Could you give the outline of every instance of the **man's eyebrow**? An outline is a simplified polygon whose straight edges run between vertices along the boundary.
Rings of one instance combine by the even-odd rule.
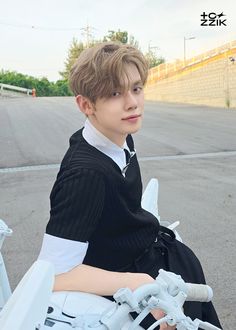
[[[122,88],[126,89],[134,86],[141,85],[143,86],[143,83],[141,79],[139,79],[133,82],[132,81],[127,84],[129,85],[122,85],[122,84],[117,88]]]
[[[144,83],[140,80],[138,80],[132,83],[132,85],[135,85],[142,84]]]

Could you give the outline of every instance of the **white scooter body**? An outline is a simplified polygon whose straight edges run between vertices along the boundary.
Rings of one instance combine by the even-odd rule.
[[[94,318],[100,317],[102,313],[114,304],[109,300],[102,297],[90,294],[79,292],[57,292],[52,294],[50,301],[51,313],[47,314],[48,318],[50,318],[44,327],[44,328],[49,330],[50,327],[56,330],[62,330],[71,329],[71,325],[65,323],[59,322],[54,321],[59,320],[66,322],[71,321],[71,317],[76,317],[81,316],[81,320],[85,317],[85,322]],[[148,184],[142,197],[142,207],[154,215],[155,215],[159,222],[160,221],[160,217],[158,213],[158,179],[151,179]],[[127,315],[127,318],[124,322],[125,324],[122,329],[124,330],[129,327],[132,322],[131,316]],[[54,327],[49,326],[55,322]],[[140,329],[144,328],[138,327]],[[69,315],[70,317],[66,316]]]
[[[106,309],[111,309],[114,303],[109,300],[102,297],[90,294],[78,292],[63,292],[51,293],[54,279],[54,272],[51,264],[45,261],[37,261],[26,274],[3,309],[0,313],[0,326],[1,330],[33,330],[38,329],[51,330],[84,329],[89,329],[88,324],[92,321],[97,322]],[[161,224],[160,217],[158,213],[158,180],[152,179],[147,186],[142,199],[142,207],[148,211],[154,214]],[[124,330],[129,328],[132,322],[132,317],[128,314],[123,321],[123,327],[118,329]],[[178,234],[174,229],[178,225],[178,221],[168,227],[175,231],[177,238],[182,241]],[[134,329],[142,329],[139,325]],[[77,323],[74,323],[75,318]]]

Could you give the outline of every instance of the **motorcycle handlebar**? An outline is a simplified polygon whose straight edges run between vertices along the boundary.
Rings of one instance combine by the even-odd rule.
[[[213,291],[210,286],[202,284],[198,284],[186,283],[187,289],[187,296],[186,301],[190,301],[207,302],[211,301],[213,297]]]

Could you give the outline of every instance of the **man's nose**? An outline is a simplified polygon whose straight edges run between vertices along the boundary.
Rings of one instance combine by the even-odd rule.
[[[127,110],[132,109],[136,109],[138,104],[137,105],[137,100],[135,96],[131,91],[127,91],[126,96],[125,94],[126,108]]]

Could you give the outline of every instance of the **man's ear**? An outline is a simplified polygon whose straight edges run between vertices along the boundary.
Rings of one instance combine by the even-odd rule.
[[[81,112],[82,112],[87,116],[92,115],[94,112],[94,107],[91,101],[87,98],[81,95],[77,95],[76,98],[76,102]]]

